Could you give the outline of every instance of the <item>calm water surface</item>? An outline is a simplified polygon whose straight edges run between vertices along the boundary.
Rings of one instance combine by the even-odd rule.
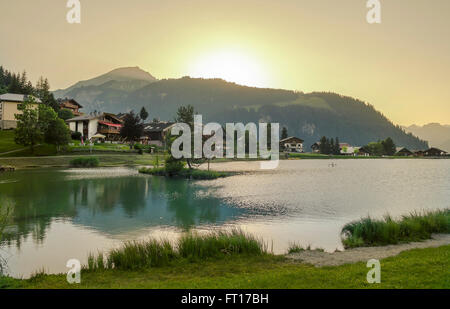
[[[115,168],[19,171],[0,175],[0,203],[14,205],[14,222],[7,229],[0,255],[8,260],[8,273],[14,276],[29,276],[32,272],[43,268],[52,273],[67,272],[66,261],[74,257],[84,263],[89,252],[103,251],[116,246],[127,240],[160,237],[177,238],[182,232],[194,229],[201,231],[234,227],[238,227],[261,237],[272,245],[275,253],[284,252],[290,243],[294,242],[333,251],[337,248],[342,249],[339,232],[343,225],[352,220],[368,215],[376,217],[389,213],[395,216],[414,210],[445,208],[450,207],[450,160],[305,160],[283,161],[277,170],[260,172],[258,162],[225,163],[213,165],[216,169],[245,171],[244,174],[211,181],[192,181],[139,175],[135,169]],[[330,166],[331,161],[335,163],[335,167]]]

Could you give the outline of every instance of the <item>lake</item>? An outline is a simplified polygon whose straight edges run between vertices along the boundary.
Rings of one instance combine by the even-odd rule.
[[[204,231],[237,227],[263,238],[276,253],[283,253],[292,242],[333,251],[341,248],[340,231],[344,224],[364,216],[380,217],[387,213],[397,216],[416,210],[444,208],[450,207],[450,160],[382,159],[363,159],[359,160],[299,160],[281,161],[278,169],[271,171],[260,171],[258,162],[236,162],[211,164],[214,169],[245,172],[235,176],[209,181],[197,181],[140,175],[135,168],[60,169],[43,169],[20,171],[0,175],[0,203],[14,205],[14,223],[7,228],[0,255],[8,261],[8,274],[17,277],[25,277],[42,268],[51,273],[67,272],[66,262],[73,257],[85,263],[89,252],[103,251],[119,245],[127,240],[165,237],[172,239],[189,230]]]

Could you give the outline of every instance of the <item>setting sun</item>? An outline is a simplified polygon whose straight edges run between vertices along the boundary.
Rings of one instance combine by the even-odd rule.
[[[220,51],[214,52],[204,54],[195,61],[194,61],[189,73],[190,77],[213,78],[221,78],[227,81],[243,85],[261,87],[267,87],[267,73],[264,69],[262,61],[258,61],[255,57],[241,51],[233,50],[224,50]]]

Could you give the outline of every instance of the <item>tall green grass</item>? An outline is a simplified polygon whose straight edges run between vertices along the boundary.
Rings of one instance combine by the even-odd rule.
[[[227,255],[241,254],[248,255],[261,255],[267,252],[267,245],[259,239],[254,236],[245,233],[240,230],[234,230],[225,232],[221,231],[217,232],[213,232],[203,235],[192,233],[182,236],[178,243],[178,252],[181,257],[191,259],[202,259]]]
[[[229,255],[263,255],[268,253],[267,246],[263,241],[245,233],[239,230],[212,232],[205,234],[191,233],[183,235],[177,242],[171,242],[167,240],[159,240],[153,239],[146,241],[134,241],[125,243],[122,247],[110,250],[106,255],[100,253],[96,255],[90,254],[88,258],[88,263],[84,268],[92,271],[104,269],[111,269],[132,270],[165,266],[173,262],[184,260],[191,261],[210,258],[220,258]]]
[[[324,252],[324,249],[322,248],[318,248],[312,249],[311,245],[309,244],[308,246],[304,247],[299,244],[295,243],[291,243],[288,248],[287,251],[288,254],[304,252],[305,251],[313,251]]]
[[[1,250],[3,243],[3,233],[6,227],[10,221],[12,217],[13,210],[12,205],[8,200],[4,201],[0,201],[0,250]],[[6,264],[7,260],[0,256],[0,275],[1,277],[3,273],[6,266]]]
[[[344,247],[349,248],[365,246],[375,246],[392,244],[396,244],[402,242],[418,241],[432,238],[431,233],[450,233],[450,209],[418,212],[413,212],[408,215],[404,215],[399,220],[394,220],[391,216],[387,215],[381,220],[373,219],[369,217],[356,221],[350,223],[344,226],[342,230],[342,240]]]

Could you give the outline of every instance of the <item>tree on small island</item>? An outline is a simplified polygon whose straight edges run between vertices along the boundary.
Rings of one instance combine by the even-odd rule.
[[[194,108],[191,104],[187,106],[182,106],[178,108],[177,113],[175,119],[174,119],[176,123],[184,123],[190,126],[191,130],[192,152],[192,158],[188,158],[178,159],[173,158],[170,152],[172,142],[176,138],[169,138],[168,145],[169,153],[169,157],[171,157],[175,160],[181,160],[185,161],[190,169],[199,166],[206,161],[203,159],[198,159],[194,158],[193,152],[194,146],[193,148],[194,138],[194,115],[195,113]]]

